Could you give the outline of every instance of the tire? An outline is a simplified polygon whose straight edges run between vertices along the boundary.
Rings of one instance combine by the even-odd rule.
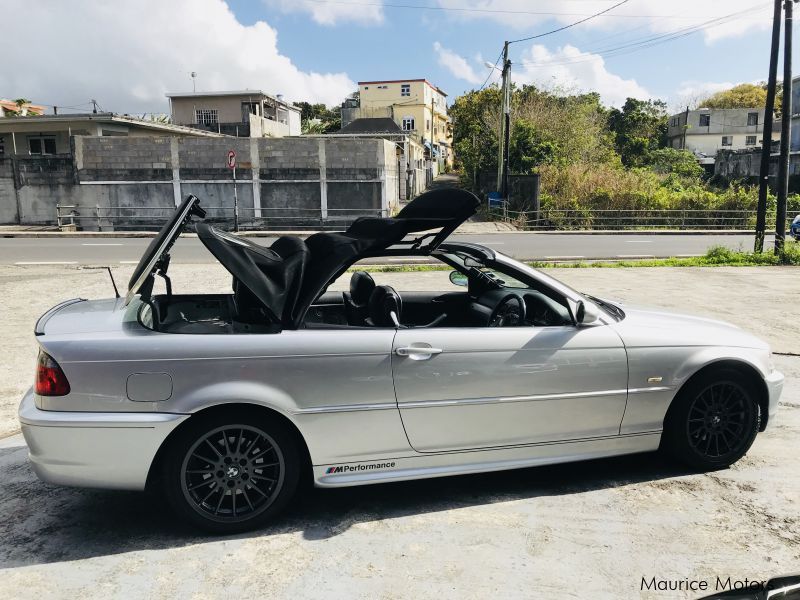
[[[760,409],[758,401],[758,391],[752,381],[735,369],[729,368],[720,368],[701,375],[690,381],[679,393],[666,417],[661,447],[680,461],[697,470],[706,471],[728,467],[744,456],[754,441],[760,426]]]
[[[238,409],[223,414],[217,413],[191,421],[178,434],[167,450],[162,465],[162,479],[166,499],[175,513],[193,526],[215,534],[231,534],[259,528],[283,509],[292,498],[297,488],[301,466],[297,444],[292,435],[257,411]]]

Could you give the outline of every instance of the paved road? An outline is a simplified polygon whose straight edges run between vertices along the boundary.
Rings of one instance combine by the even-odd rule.
[[[519,233],[486,234],[456,235],[454,239],[484,244],[498,251],[516,258],[530,260],[544,259],[551,260],[688,256],[703,254],[711,245],[722,245],[735,249],[752,249],[752,235],[655,235],[641,234],[619,235],[587,235]],[[122,264],[138,261],[144,249],[149,242],[149,238],[0,238],[0,264],[26,264],[37,263],[70,264]],[[214,260],[197,238],[184,238],[177,243],[173,251],[173,261],[184,263],[206,263]],[[252,238],[260,244],[272,243],[272,238]]]

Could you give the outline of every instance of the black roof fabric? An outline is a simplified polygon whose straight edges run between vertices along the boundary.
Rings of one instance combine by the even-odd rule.
[[[457,188],[440,188],[423,193],[401,210],[395,217],[383,218],[364,217],[356,220],[345,232],[320,232],[309,237],[304,241],[297,237],[283,236],[267,248],[202,223],[197,225],[198,237],[224,266],[262,302],[275,322],[290,328],[298,327],[307,309],[333,279],[360,258],[383,250],[399,242],[410,233],[432,230],[440,230],[433,239],[433,246],[437,245],[461,223],[475,213],[480,202],[474,194]]]
[[[309,256],[308,248],[301,238],[289,236],[281,236],[268,248],[219,230],[205,223],[198,223],[197,228],[198,236],[211,253],[227,268],[232,275],[261,301],[274,323],[290,325],[292,310],[297,300]]]
[[[343,127],[336,133],[347,134],[365,134],[378,133],[401,134],[405,132],[390,118],[360,118],[354,120],[347,125]]]

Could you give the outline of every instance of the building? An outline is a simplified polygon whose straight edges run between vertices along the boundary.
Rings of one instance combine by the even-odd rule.
[[[259,90],[238,91],[167,93],[170,103],[171,121],[176,124],[238,137],[273,137],[296,136],[301,134],[301,126],[300,109],[284,101],[281,96],[273,97]]]
[[[350,122],[358,118],[390,118],[403,130],[409,132],[412,138],[424,147],[429,158],[441,168],[452,163],[452,130],[451,121],[447,113],[446,93],[425,79],[409,79],[405,80],[359,81],[359,101],[346,101],[342,107],[342,123],[344,128]]]
[[[44,113],[44,107],[31,104],[32,103],[25,103],[20,106],[13,100],[0,98],[0,118],[7,117],[40,115]]]
[[[753,149],[762,145],[764,116],[765,112],[763,108],[721,109],[700,108],[696,110],[682,112],[671,116],[668,123],[668,145],[673,148],[689,150],[695,154],[701,164],[713,167],[717,153],[719,150],[731,151]],[[780,140],[780,121],[774,124],[771,138],[773,142]]]
[[[219,134],[202,131],[196,129],[140,119],[124,115],[117,115],[113,113],[90,113],[84,114],[38,115],[0,118],[0,155],[38,156],[70,154],[70,136],[124,136],[128,137],[147,136],[192,136],[219,137]]]

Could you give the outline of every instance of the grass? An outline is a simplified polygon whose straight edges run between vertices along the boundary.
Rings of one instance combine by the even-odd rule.
[[[691,257],[613,261],[586,261],[564,262],[531,261],[526,263],[535,268],[625,268],[648,267],[707,267],[730,266],[800,266],[800,243],[787,242],[782,254],[776,255],[770,246],[761,253],[732,250],[723,246],[712,246],[703,256]],[[441,264],[421,265],[399,265],[363,265],[350,270],[361,270],[369,272],[412,272],[445,271],[450,269]]]

